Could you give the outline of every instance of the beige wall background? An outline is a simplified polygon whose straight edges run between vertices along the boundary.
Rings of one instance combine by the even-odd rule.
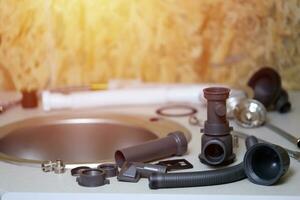
[[[290,89],[300,89],[300,0],[199,0],[41,0],[0,0],[0,89],[37,89],[60,86],[75,85],[81,85],[98,82],[105,82],[111,79],[137,79],[150,82],[212,82],[227,83],[238,87],[245,85],[250,75],[260,67],[267,65],[276,68],[282,76],[284,86]]]

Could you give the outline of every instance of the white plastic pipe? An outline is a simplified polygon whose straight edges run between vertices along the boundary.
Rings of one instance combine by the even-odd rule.
[[[77,108],[97,107],[102,106],[111,106],[130,105],[139,106],[137,105],[158,104],[163,104],[172,102],[177,103],[203,103],[203,89],[210,86],[208,85],[192,85],[190,86],[171,86],[167,87],[137,88],[119,89],[113,90],[97,91],[75,92],[70,94],[54,93],[47,91],[42,92],[42,99],[43,109],[47,111],[54,109]]]

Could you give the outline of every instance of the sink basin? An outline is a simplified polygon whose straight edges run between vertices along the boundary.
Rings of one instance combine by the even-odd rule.
[[[37,117],[9,124],[0,128],[0,160],[21,164],[40,164],[45,161],[59,159],[68,164],[99,163],[107,161],[113,161],[114,152],[118,149],[129,146],[135,145],[147,141],[167,136],[168,133],[179,130],[183,132],[189,140],[190,134],[187,129],[177,123],[161,118],[153,118],[145,116],[137,116],[109,114],[78,116],[63,114],[58,115]]]

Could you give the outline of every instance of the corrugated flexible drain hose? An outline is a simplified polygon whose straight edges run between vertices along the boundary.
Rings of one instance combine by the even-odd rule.
[[[214,170],[203,171],[193,172],[175,173],[163,174],[152,174],[149,178],[149,186],[151,189],[168,188],[188,187],[203,186],[215,185],[229,183],[241,180],[247,177],[244,172],[243,163],[230,167],[222,169]]]

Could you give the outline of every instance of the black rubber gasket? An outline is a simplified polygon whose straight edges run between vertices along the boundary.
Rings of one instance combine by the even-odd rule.
[[[100,169],[85,169],[87,170],[83,170],[77,178],[76,180],[80,186],[89,187],[95,187],[102,186],[106,184],[109,184],[110,181],[107,179],[106,178],[105,171]]]
[[[101,169],[105,171],[106,177],[107,178],[114,177],[118,175],[118,166],[116,164],[112,163],[105,163],[100,165],[96,168],[99,169]]]
[[[185,105],[172,105],[168,106],[162,107],[156,110],[156,113],[159,115],[167,117],[184,117],[193,115],[197,113],[198,112],[197,109],[191,106]],[[174,109],[186,109],[187,111],[182,113],[174,114],[173,114],[167,112]]]
[[[83,171],[88,169],[92,169],[90,167],[86,166],[81,166],[71,169],[71,175],[74,176],[79,176],[82,172]]]

